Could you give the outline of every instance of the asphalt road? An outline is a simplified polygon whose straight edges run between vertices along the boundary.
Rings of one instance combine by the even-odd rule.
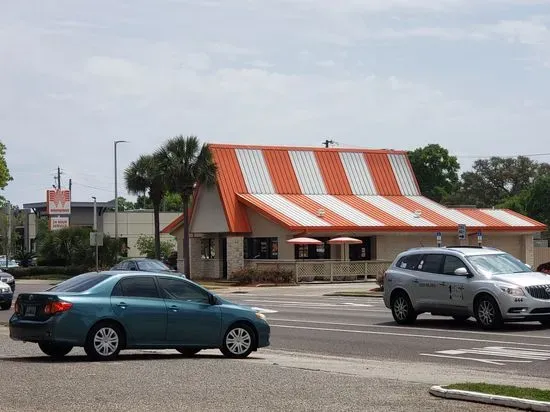
[[[503,330],[492,332],[481,331],[473,318],[462,325],[450,318],[421,315],[413,326],[399,326],[393,320],[390,310],[386,309],[381,298],[334,297],[321,296],[329,287],[313,293],[299,288],[280,290],[257,289],[245,294],[223,294],[236,302],[267,309],[267,315],[272,328],[272,348],[283,350],[381,360],[395,360],[405,362],[428,362],[465,366],[478,370],[493,370],[508,371],[515,374],[550,378],[550,330],[537,323],[519,323],[505,325]]]
[[[250,288],[244,294],[222,293],[232,300],[265,309],[272,327],[272,346],[261,350],[245,360],[231,360],[221,357],[219,351],[206,351],[191,359],[182,358],[174,351],[125,351],[115,363],[87,363],[81,348],[75,348],[64,361],[53,361],[43,355],[36,345],[10,341],[7,328],[0,327],[0,379],[3,393],[9,394],[6,401],[0,401],[0,411],[95,410],[117,411],[162,409],[166,411],[179,410],[231,410],[362,411],[368,410],[395,411],[467,411],[504,410],[499,408],[439,399],[429,396],[430,385],[473,380],[550,388],[549,371],[550,332],[537,326],[515,325],[500,333],[480,333],[475,325],[459,326],[451,321],[422,316],[415,327],[396,327],[380,299],[321,296],[329,290],[365,287],[361,286],[317,286],[293,288]],[[18,292],[43,290],[47,285],[18,285]],[[446,358],[427,356],[454,349],[453,355],[445,354]],[[10,312],[2,312],[0,321],[8,319]],[[456,355],[458,349],[475,351]]]

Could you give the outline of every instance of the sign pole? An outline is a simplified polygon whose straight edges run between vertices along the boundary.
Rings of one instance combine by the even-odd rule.
[[[442,245],[442,236],[441,232],[437,232],[436,235],[437,243],[437,247],[441,247]]]

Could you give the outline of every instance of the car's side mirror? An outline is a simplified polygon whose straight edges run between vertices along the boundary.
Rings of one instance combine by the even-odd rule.
[[[530,269],[532,269],[532,266],[530,264],[526,264],[526,266]]]
[[[454,275],[461,276],[472,277],[471,275],[465,267],[459,267],[461,268],[457,268],[454,273],[456,274]]]
[[[215,296],[211,294],[208,294],[208,298],[209,302],[211,305],[215,305],[217,304],[217,300]]]

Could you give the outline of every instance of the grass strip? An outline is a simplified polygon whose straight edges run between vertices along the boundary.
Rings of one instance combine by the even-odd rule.
[[[525,399],[546,402],[550,402],[550,390],[546,390],[504,385],[498,385],[483,383],[459,383],[445,386],[445,389],[451,389],[483,393],[485,394],[505,396]]]

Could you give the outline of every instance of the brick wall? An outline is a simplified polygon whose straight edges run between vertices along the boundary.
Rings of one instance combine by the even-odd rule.
[[[243,237],[239,236],[227,236],[227,267],[228,279],[231,279],[233,272],[240,270],[244,268],[244,258],[243,241]]]

